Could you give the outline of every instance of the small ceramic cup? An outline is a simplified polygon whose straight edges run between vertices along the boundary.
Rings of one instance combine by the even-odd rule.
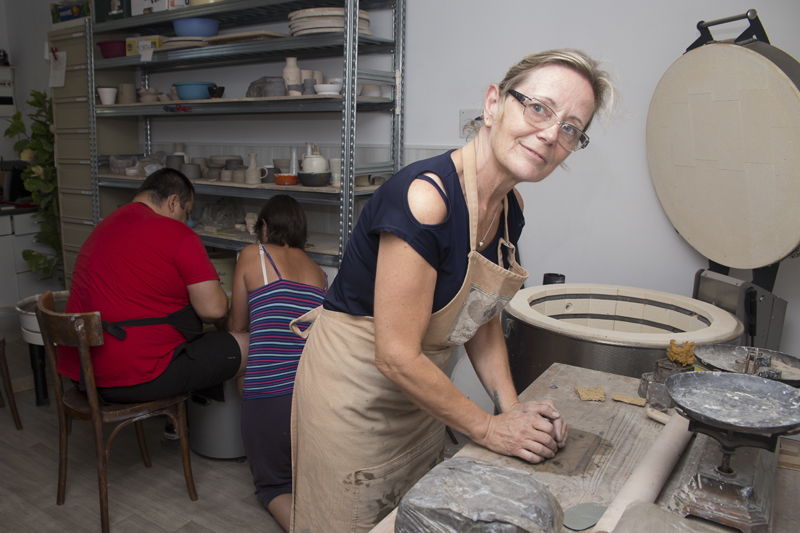
[[[298,96],[302,95],[303,89],[303,85],[288,85],[287,88],[287,95],[290,96]]]
[[[233,170],[232,181],[235,183],[245,183],[246,179],[246,168],[237,168],[239,169]]]
[[[195,157],[191,159],[191,163],[196,164],[200,164],[201,168],[205,168],[208,166],[207,159],[204,157]]]
[[[317,84],[323,84],[323,72],[321,71],[313,71],[313,76]]]
[[[221,176],[220,174],[222,170],[218,167],[208,167],[207,170],[206,179],[211,180],[219,180]]]
[[[312,94],[316,94],[314,87],[316,84],[316,79],[303,79],[303,94],[306,95]]]
[[[118,88],[112,87],[97,87],[97,92],[101,101],[102,105],[110,105],[115,104],[118,91]]]
[[[314,71],[312,70],[301,70],[301,80],[309,79],[313,79],[314,77]]]
[[[220,172],[220,181],[227,182],[232,182],[233,174],[233,170],[226,169],[222,169]]]

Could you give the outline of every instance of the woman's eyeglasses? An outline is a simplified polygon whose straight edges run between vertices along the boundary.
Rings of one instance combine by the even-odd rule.
[[[554,124],[560,125],[557,138],[560,145],[571,152],[574,152],[584,148],[589,144],[589,138],[582,130],[570,123],[558,120],[558,117],[554,110],[546,104],[535,98],[527,96],[512,89],[509,89],[509,93],[523,105],[523,115],[529,124],[535,127],[543,129],[549,128]]]

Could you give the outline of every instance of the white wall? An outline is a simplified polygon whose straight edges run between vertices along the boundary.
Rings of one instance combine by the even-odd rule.
[[[47,40],[47,33],[51,30],[50,0],[0,0],[0,47],[8,52],[11,65],[15,67],[15,98],[17,109],[23,112],[23,116],[33,110],[25,103],[30,97],[30,90],[51,91],[47,88],[49,63],[44,60],[44,44]],[[0,136],[0,155],[7,159],[18,159],[18,155],[12,151],[13,141]],[[8,125],[5,121],[0,121],[0,135]]]
[[[523,265],[530,271],[529,285],[541,284],[543,272],[563,272],[568,282],[605,283],[654,289],[690,296],[695,272],[708,263],[676,233],[657,200],[648,171],[645,143],[645,126],[650,99],[661,76],[698,36],[697,21],[723,18],[756,8],[772,44],[800,59],[800,35],[797,31],[800,3],[796,0],[755,1],[749,0],[676,0],[668,2],[644,2],[637,0],[576,1],[541,3],[522,0],[441,0],[434,2],[408,0],[406,63],[406,144],[410,146],[458,146],[458,109],[480,108],[485,87],[502,79],[508,67],[529,53],[557,47],[577,47],[612,64],[624,99],[624,114],[605,127],[596,121],[590,130],[591,146],[567,159],[570,171],[557,170],[544,182],[519,187],[526,205],[526,225],[520,245]],[[782,351],[800,355],[800,334],[795,327],[800,321],[800,261],[786,259],[781,265],[774,293],[790,302],[783,335]],[[741,21],[711,28],[715,39],[735,38],[748,24]],[[750,271],[733,273],[743,279],[751,279]]]

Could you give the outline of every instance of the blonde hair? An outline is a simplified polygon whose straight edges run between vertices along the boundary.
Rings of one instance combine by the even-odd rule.
[[[555,49],[529,55],[513,66],[509,70],[500,84],[499,105],[496,118],[501,118],[503,110],[503,103],[510,90],[515,88],[520,84],[533,72],[545,66],[556,65],[571,69],[586,79],[591,85],[594,96],[594,107],[590,118],[583,130],[588,130],[596,113],[600,111],[609,114],[614,105],[615,98],[617,91],[612,82],[608,72],[600,68],[601,62],[594,60],[582,51],[573,49]],[[482,126],[482,122],[476,120],[464,127],[475,132]]]

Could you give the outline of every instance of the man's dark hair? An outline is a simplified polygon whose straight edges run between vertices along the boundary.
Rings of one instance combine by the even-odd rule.
[[[178,194],[181,210],[185,207],[186,203],[192,199],[194,195],[194,188],[191,182],[184,174],[177,170],[169,168],[162,168],[149,175],[135,193],[135,195],[146,193],[150,201],[157,206],[161,206],[171,195]]]
[[[304,212],[299,203],[293,198],[287,195],[278,195],[269,199],[260,212],[256,225],[256,233],[260,241],[265,223],[268,231],[266,244],[287,245],[294,248],[304,249],[307,238],[307,220]]]

